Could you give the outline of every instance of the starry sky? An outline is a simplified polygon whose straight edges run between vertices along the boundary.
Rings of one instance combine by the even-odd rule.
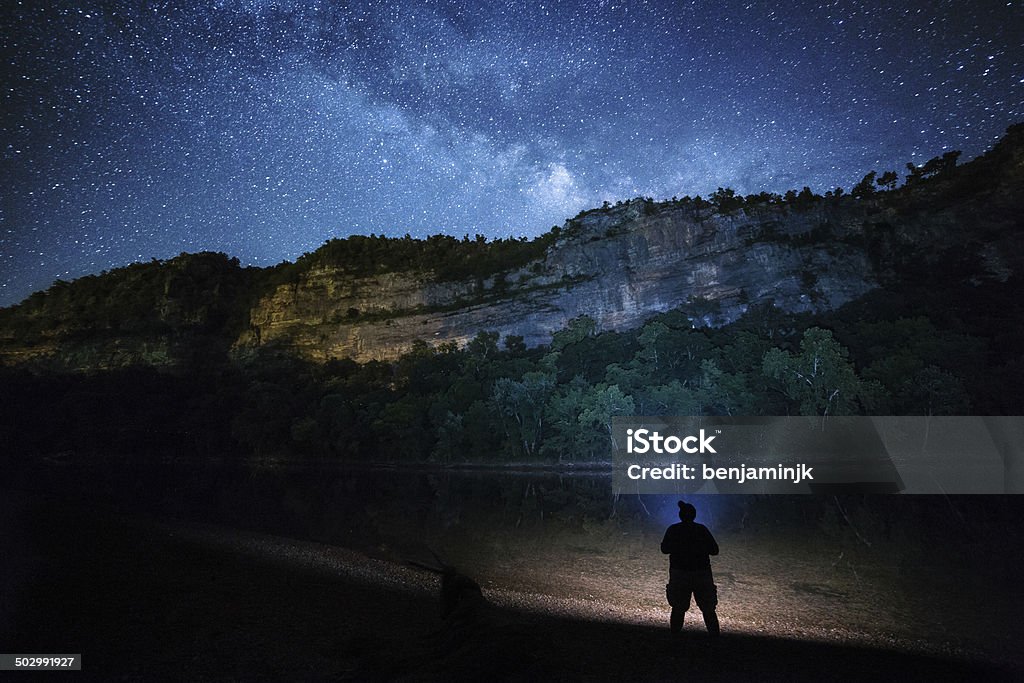
[[[846,0],[831,3],[721,0],[685,2],[598,1],[348,2],[233,1],[68,3],[6,2],[0,16],[2,90],[0,94],[0,306],[12,304],[55,281],[186,251],[221,250],[249,264],[270,265],[314,249],[327,239],[348,234],[534,236],[605,200],[708,194],[720,185],[749,192],[850,187],[869,170],[898,170],[955,148],[971,159],[990,147],[1010,125],[1024,119],[1024,3],[980,0],[886,3]]]

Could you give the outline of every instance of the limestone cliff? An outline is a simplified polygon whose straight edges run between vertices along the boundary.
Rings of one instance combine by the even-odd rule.
[[[252,307],[249,328],[234,347],[239,354],[265,344],[283,344],[314,360],[349,357],[359,360],[391,359],[408,350],[415,339],[463,344],[482,330],[522,336],[528,346],[549,343],[552,334],[576,316],[589,315],[600,329],[625,329],[638,325],[651,316],[699,300],[715,303],[704,314],[706,324],[721,324],[737,318],[751,303],[770,300],[783,309],[795,311],[831,309],[859,296],[877,284],[866,250],[857,244],[863,222],[863,212],[817,205],[799,213],[767,207],[724,214],[682,205],[656,205],[636,200],[568,222],[560,237],[541,259],[482,281],[435,282],[428,273],[395,273],[354,279],[339,269],[323,268],[308,272],[297,283],[282,285]],[[824,227],[829,226],[829,239],[816,244],[803,239]]]

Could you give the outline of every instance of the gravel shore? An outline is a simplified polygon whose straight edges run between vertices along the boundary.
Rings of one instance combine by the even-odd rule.
[[[840,618],[800,624],[781,614],[756,620],[722,606],[724,636],[714,641],[703,635],[696,615],[682,636],[672,636],[665,626],[665,609],[648,585],[663,580],[655,570],[624,583],[621,575],[594,562],[588,579],[568,589],[544,583],[544,558],[522,558],[518,568],[489,567],[476,574],[488,603],[470,614],[442,620],[438,603],[439,577],[386,556],[222,527],[171,522],[68,507],[38,496],[9,492],[3,497],[0,539],[6,560],[0,591],[0,639],[6,652],[79,652],[83,658],[82,677],[92,680],[752,680],[1020,680],[1022,669],[1013,660],[959,648],[934,637],[915,640],[847,626]],[[736,581],[722,570],[720,583]],[[547,565],[556,576],[566,568]]]

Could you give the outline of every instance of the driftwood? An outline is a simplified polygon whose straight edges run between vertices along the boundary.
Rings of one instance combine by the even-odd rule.
[[[550,643],[550,632],[538,629],[540,623],[536,618],[502,608],[487,600],[478,582],[444,561],[431,550],[434,562],[409,561],[410,565],[440,575],[440,611],[442,622],[440,628],[425,637],[412,661],[407,663],[407,668],[416,672],[410,678],[417,680],[491,680],[499,678],[539,679],[539,674],[533,671],[534,659],[524,655],[537,651]]]
[[[440,595],[441,613],[442,619],[449,623],[471,621],[480,618],[489,606],[478,583],[474,580],[443,561],[435,552],[431,551],[436,564],[430,564],[417,561],[409,561],[410,565],[440,575],[441,579]]]
[[[554,633],[551,624],[535,616],[500,607],[487,599],[476,581],[441,559],[435,552],[431,551],[433,562],[408,562],[414,566],[440,576],[440,609],[442,620],[440,628],[419,641],[417,654],[406,666],[412,680],[474,681],[499,679],[542,680],[550,676],[543,675],[544,664],[531,655],[550,646]]]

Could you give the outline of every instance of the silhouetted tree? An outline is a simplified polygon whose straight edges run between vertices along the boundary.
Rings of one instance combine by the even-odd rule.
[[[886,171],[876,181],[879,186],[887,190],[894,190],[899,180],[897,173],[893,171]]]
[[[708,197],[710,201],[721,213],[727,213],[736,209],[742,208],[744,204],[744,200],[742,196],[738,196],[732,188],[719,188]]]
[[[866,198],[872,196],[875,192],[875,179],[877,175],[875,171],[871,171],[862,178],[853,188],[851,192],[851,196],[858,198]]]

